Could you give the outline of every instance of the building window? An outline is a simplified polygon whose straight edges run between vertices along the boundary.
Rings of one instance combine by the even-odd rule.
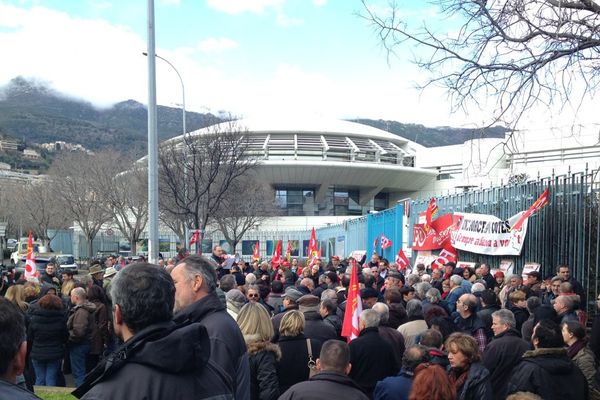
[[[374,210],[377,211],[382,211],[388,208],[389,208],[389,195],[388,193],[380,192],[375,196],[374,201]]]
[[[277,206],[286,211],[286,214],[290,216],[310,216],[315,214],[314,189],[308,188],[277,188],[275,192],[275,199]]]

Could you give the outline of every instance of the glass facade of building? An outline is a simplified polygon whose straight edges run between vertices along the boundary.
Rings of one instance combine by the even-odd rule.
[[[277,187],[275,191],[276,203],[284,212],[284,215],[293,216],[346,216],[350,215],[355,216],[364,215],[373,210],[378,211],[387,209],[389,205],[389,194],[384,192],[378,193],[374,198],[369,200],[365,206],[361,206],[359,202],[361,192],[357,189],[331,186],[327,190],[322,202],[317,202],[315,198],[316,194],[316,189],[312,187]]]

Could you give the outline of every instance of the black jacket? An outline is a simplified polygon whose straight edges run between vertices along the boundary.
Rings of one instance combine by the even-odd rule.
[[[508,384],[507,394],[511,394],[519,391],[536,393],[545,400],[558,400],[567,399],[588,400],[588,387],[586,379],[581,372],[568,357],[566,349],[558,348],[540,348],[529,351],[524,354],[521,361],[514,370]]]
[[[494,338],[487,346],[483,354],[483,363],[490,373],[491,383],[494,393],[494,398],[499,400],[506,398],[506,393],[508,381],[515,366],[519,363],[523,354],[530,349],[530,345],[520,337],[517,331],[512,328],[494,337]]]
[[[183,309],[174,318],[175,322],[181,324],[200,322],[206,329],[210,338],[211,348],[211,360],[221,367],[232,379],[234,383],[236,400],[250,400],[250,377],[247,350],[242,334],[236,322],[228,313],[216,294],[212,293]]]
[[[251,400],[276,400],[279,396],[279,386],[276,366],[277,362],[281,357],[281,353],[277,345],[267,342],[256,342],[248,344],[249,359],[251,382]]]
[[[590,337],[589,342],[589,346],[595,355],[597,360],[600,360],[600,313],[597,313],[592,324],[592,328]]]
[[[216,364],[210,360],[210,340],[205,328],[199,324],[190,324],[182,327],[171,322],[151,326],[137,333],[87,375],[84,383],[72,393],[78,398],[89,399],[196,399],[226,400],[233,399],[232,384],[228,375]]]
[[[457,392],[457,400],[493,400],[493,395],[492,388],[490,382],[490,375],[488,370],[480,363],[473,363],[470,367],[466,381],[463,385]]]
[[[500,309],[500,307],[496,305],[487,305],[477,312],[477,316],[482,320],[485,326],[486,334],[490,340],[494,336],[493,332],[491,328],[492,324],[492,314]]]
[[[333,313],[328,315],[323,319],[324,322],[329,324],[334,328],[336,333],[336,337],[341,340],[341,333],[343,322],[343,320],[336,314],[338,313]]]
[[[392,346],[384,339],[380,335],[377,327],[372,327],[363,329],[357,338],[351,341],[349,345],[350,349],[352,368],[350,372],[350,376],[361,388],[369,397],[372,397],[373,391],[377,382],[389,376],[397,374],[400,368],[396,361]]]
[[[280,336],[277,343],[281,352],[281,358],[277,365],[277,370],[279,381],[280,393],[285,392],[288,388],[297,383],[308,380],[310,372],[308,366],[309,359],[306,339],[305,335],[301,334],[293,337],[287,336]],[[315,339],[310,339],[312,353],[314,362],[319,357],[320,353],[321,343]]]
[[[31,350],[30,355],[31,359],[38,361],[49,361],[63,359],[66,345],[69,334],[67,328],[67,320],[66,313],[61,310],[48,310],[37,307],[30,314],[30,321],[27,334],[28,341],[31,346]]]
[[[304,332],[305,336],[318,341],[322,344],[326,341],[332,339],[338,338],[336,331],[331,324],[323,321],[319,313],[315,311],[309,311],[303,313],[305,318],[305,327]]]
[[[362,400],[368,400],[368,398],[354,381],[347,376],[338,372],[324,371],[315,375],[308,381],[296,384],[282,394],[279,400],[304,400],[327,399]]]

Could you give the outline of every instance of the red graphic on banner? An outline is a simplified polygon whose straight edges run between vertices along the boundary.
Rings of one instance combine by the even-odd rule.
[[[451,233],[458,224],[459,224],[462,217],[451,214],[446,214],[433,221],[431,226],[428,230],[425,224],[415,224],[413,227],[413,237],[412,250],[436,250],[444,247],[444,244],[450,241]]]

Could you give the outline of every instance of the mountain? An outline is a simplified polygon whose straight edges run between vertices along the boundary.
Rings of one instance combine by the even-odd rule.
[[[118,103],[109,108],[99,109],[86,101],[69,97],[55,91],[43,84],[17,77],[0,90],[0,132],[17,139],[27,145],[59,141],[81,144],[87,149],[94,150],[112,147],[136,156],[146,155],[147,131],[147,108],[143,104],[130,100]],[[497,127],[482,130],[450,128],[429,128],[422,125],[406,124],[395,121],[359,119],[354,121],[390,132],[426,146],[436,146],[462,143],[466,140],[476,137],[504,137],[505,128]],[[181,109],[162,106],[158,106],[158,135],[160,141],[182,134],[182,120]],[[187,131],[195,130],[224,120],[217,116],[193,112],[186,112]]]
[[[353,122],[356,122],[374,127],[403,137],[426,147],[431,147],[460,144],[472,139],[479,138],[504,138],[509,129],[499,126],[495,126],[490,128],[476,129],[463,128],[441,127],[427,127],[417,124],[406,124],[395,121],[362,119],[354,119]]]
[[[90,150],[98,150],[104,148],[115,148],[135,154],[144,155],[147,141],[147,110],[144,105],[132,100],[124,101],[106,109],[95,108],[90,102],[68,97],[51,89],[44,85],[18,77],[10,82],[0,93],[0,130],[5,134],[22,140],[29,144],[62,141],[83,145]],[[157,115],[159,141],[182,134],[182,109],[158,106]],[[196,130],[222,120],[211,114],[186,112],[186,130]]]

